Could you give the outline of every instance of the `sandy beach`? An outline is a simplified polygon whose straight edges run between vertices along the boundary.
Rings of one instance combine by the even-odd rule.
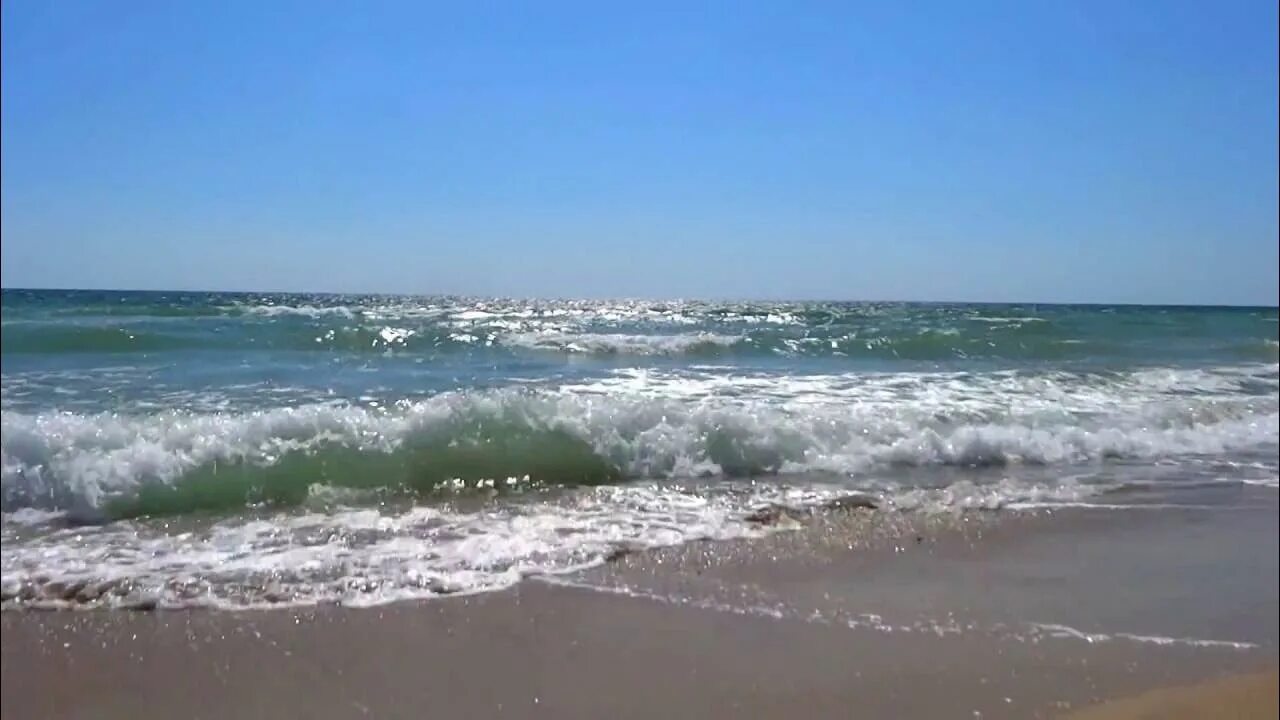
[[[4,717],[642,717],[915,717],[1051,717],[1096,700],[1230,672],[1250,672],[1274,663],[1273,657],[1115,644],[1001,642],[986,638],[915,635],[836,629],[820,624],[783,622],[530,583],[510,594],[380,610],[292,613],[108,615],[29,614],[4,616]]]
[[[1141,718],[1176,720],[1190,720],[1196,718],[1275,718],[1280,710],[1277,701],[1278,675],[1273,672],[1230,677],[1189,686],[1157,689],[1134,697],[1117,700],[1079,711],[1068,716],[1072,720],[1135,720]]]
[[[1203,708],[1231,708],[1232,718],[1275,715],[1276,517],[1273,507],[1247,511],[1218,510],[1184,514],[1077,512],[1025,515],[978,514],[929,518],[860,511],[829,513],[793,531],[754,541],[703,543],[629,555],[577,576],[527,580],[510,591],[362,609],[306,608],[233,612],[7,612],[2,616],[4,717],[654,717],[1055,717],[1087,707],[1086,717],[1196,717]],[[1247,539],[1255,546],[1249,554],[1220,552]],[[1097,708],[1093,704],[1136,695],[1140,698]]]

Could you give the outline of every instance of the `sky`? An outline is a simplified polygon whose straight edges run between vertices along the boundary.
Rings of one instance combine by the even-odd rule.
[[[97,2],[5,0],[1,10],[0,284],[6,287],[324,291],[520,296],[793,298],[907,300],[1276,304],[1278,291],[1277,2],[1082,1],[1078,2],[502,2]]]

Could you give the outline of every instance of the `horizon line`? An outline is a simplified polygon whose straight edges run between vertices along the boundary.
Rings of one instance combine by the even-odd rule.
[[[362,297],[461,298],[479,300],[556,301],[582,300],[601,301],[692,302],[742,302],[884,304],[961,305],[1042,305],[1096,307],[1182,307],[1280,310],[1280,305],[1225,303],[1068,301],[937,300],[802,298],[707,296],[670,296],[666,297],[638,296],[472,295],[461,293],[339,291],[167,289],[134,289],[94,287],[34,287],[0,286],[0,292],[91,292],[172,294],[241,295],[255,294],[270,295],[296,295]]]

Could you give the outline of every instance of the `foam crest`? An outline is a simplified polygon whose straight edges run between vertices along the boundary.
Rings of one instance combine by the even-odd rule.
[[[139,602],[177,607],[210,605],[228,608],[333,602],[362,606],[433,595],[489,591],[506,587],[530,575],[569,572],[597,564],[619,549],[629,551],[700,540],[718,540],[759,535],[769,530],[744,520],[747,509],[766,502],[806,503],[833,496],[839,491],[769,487],[730,493],[700,493],[677,487],[631,486],[602,488],[575,493],[558,502],[496,506],[467,514],[439,507],[341,509],[331,512],[290,512],[255,518],[233,518],[175,533],[155,523],[131,522],[56,532],[20,543],[6,542],[2,561],[6,602],[62,602],[126,607]]]
[[[438,476],[444,467],[467,481],[541,472],[550,483],[591,476],[593,483],[628,478],[681,478],[815,472],[855,476],[894,466],[1066,465],[1120,459],[1158,459],[1274,449],[1280,428],[1276,396],[1254,393],[1275,387],[1274,369],[1142,372],[1100,378],[1069,375],[859,374],[779,378],[706,371],[669,372],[623,371],[603,380],[557,387],[509,388],[450,393],[387,407],[317,404],[235,413],[164,412],[150,415],[3,412],[0,448],[5,508],[32,506],[68,509],[101,507],[105,501],[153,484],[173,485],[197,470],[212,477],[227,463],[252,485],[255,468],[284,468],[261,482],[279,482],[279,472],[310,473],[339,465],[354,475]],[[302,487],[325,478],[290,477]],[[295,461],[316,454],[318,464]]]
[[[501,344],[532,349],[575,353],[641,355],[667,355],[691,353],[701,350],[711,352],[719,349],[728,348],[747,341],[746,337],[711,333],[701,333],[670,335],[643,335],[612,333],[571,333],[556,331],[546,331],[535,333],[513,333],[500,338]]]
[[[288,511],[176,522],[140,519],[95,526],[60,529],[59,515],[21,511],[6,516],[1,566],[4,602],[28,606],[197,607],[249,608],[273,605],[332,603],[361,607],[407,599],[502,589],[530,576],[562,575],[596,565],[620,554],[696,541],[750,538],[795,527],[787,523],[760,523],[752,513],[766,506],[818,511],[849,494],[848,488],[811,482],[798,485],[785,483],[637,484],[581,489],[532,502],[486,503],[467,512],[447,505],[380,504],[360,507],[361,496],[314,486],[314,503]],[[962,494],[942,489],[911,494],[877,493],[881,508],[927,512],[960,511],[973,506]],[[1007,480],[985,492],[1010,499],[1046,496],[1047,489]]]

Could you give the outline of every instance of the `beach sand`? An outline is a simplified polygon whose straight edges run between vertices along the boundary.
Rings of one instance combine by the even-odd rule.
[[[1278,703],[1280,674],[1273,672],[1231,677],[1185,687],[1163,688],[1147,692],[1135,697],[1116,700],[1070,714],[1068,720],[1194,720],[1204,718],[1219,718],[1224,720],[1271,719],[1280,715],[1280,707]]]
[[[3,717],[460,717],[709,717],[1006,718],[1055,717],[1115,698],[1140,697],[1091,709],[1079,717],[1171,717],[1275,715],[1277,524],[1274,506],[1245,511],[1159,512],[1062,512],[1017,518],[983,514],[908,521],[886,513],[837,513],[792,532],[752,541],[703,543],[630,555],[570,578],[530,579],[505,592],[361,609],[305,608],[235,612],[7,612],[2,615]],[[1193,644],[1195,639],[1248,642],[1241,646]]]

